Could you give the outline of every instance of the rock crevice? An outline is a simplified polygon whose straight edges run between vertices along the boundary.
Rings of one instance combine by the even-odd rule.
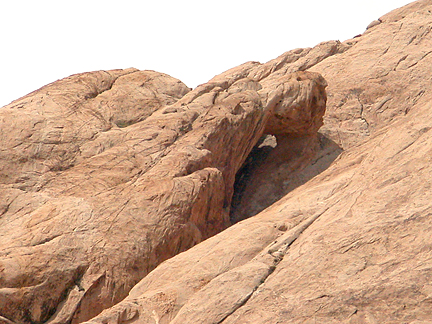
[[[176,80],[164,75],[149,71],[128,73],[117,71],[78,75],[55,83],[31,95],[42,98],[34,104],[30,102],[18,111],[4,107],[1,113],[18,121],[20,114],[26,116],[41,109],[47,110],[52,99],[45,100],[45,92],[58,93],[44,128],[36,128],[31,136],[35,138],[28,151],[15,151],[27,159],[17,158],[21,163],[14,178],[9,175],[0,188],[5,196],[13,194],[16,187],[24,190],[5,210],[1,220],[4,230],[0,242],[10,250],[0,260],[6,274],[5,285],[19,277],[36,277],[60,288],[55,292],[33,285],[30,295],[50,294],[57,301],[42,311],[30,300],[20,300],[21,287],[15,287],[13,292],[0,289],[0,293],[14,302],[0,306],[1,313],[15,321],[45,321],[50,317],[50,323],[83,322],[122,299],[133,286],[160,263],[226,228],[229,224],[229,215],[235,175],[259,138],[265,133],[286,133],[290,136],[314,135],[322,123],[326,99],[324,79],[318,73],[298,72],[278,76],[272,82],[265,78],[258,82],[244,77],[244,73],[227,76],[226,80],[200,87],[191,92]],[[145,103],[155,97],[154,83],[159,81],[157,108],[142,121],[123,128],[114,128],[115,120],[125,119],[118,113],[135,102],[130,93],[142,98],[142,89],[151,88]],[[70,110],[67,100],[83,94],[72,86],[74,80],[92,90],[92,83],[114,73],[120,74],[109,90],[108,85],[93,99],[73,105],[72,119],[65,122],[63,109]],[[81,289],[62,285],[59,281],[71,279],[65,272],[83,268],[87,269],[82,277]],[[66,140],[66,136],[87,113],[96,117],[82,124],[73,138]],[[60,267],[65,274],[63,280],[49,274]],[[45,254],[51,256],[48,265],[40,269]],[[28,309],[25,319],[15,309]],[[106,123],[95,133],[92,124]],[[32,145],[38,146],[38,159],[34,158]],[[172,96],[177,96],[179,100],[169,105]],[[116,111],[108,111],[114,102]],[[20,246],[14,247],[16,240],[21,240]],[[52,140],[46,142],[48,131]],[[62,123],[61,129],[54,122]]]

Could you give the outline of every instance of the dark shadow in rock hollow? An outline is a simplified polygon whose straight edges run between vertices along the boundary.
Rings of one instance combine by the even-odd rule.
[[[319,132],[317,135],[302,137],[290,137],[278,136],[276,140],[275,136],[265,135],[254,148],[237,174],[234,186],[234,193],[231,204],[230,219],[232,224],[255,215],[283,197],[288,193],[311,179],[328,168],[342,151],[336,143]]]

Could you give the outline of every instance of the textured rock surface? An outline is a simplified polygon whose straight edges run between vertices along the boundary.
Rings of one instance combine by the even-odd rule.
[[[223,230],[229,225],[229,211],[236,174],[252,149],[264,133],[292,136],[314,136],[321,125],[326,103],[325,81],[319,74],[311,72],[278,72],[284,65],[271,70],[259,63],[247,63],[239,71],[233,70],[190,92],[181,82],[166,75],[150,71],[122,70],[81,74],[56,82],[0,109],[3,168],[1,173],[0,266],[0,315],[15,322],[79,323],[95,316],[104,309],[120,301],[136,283],[163,261]],[[243,73],[254,73],[253,79]]]
[[[0,109],[1,149],[0,225],[2,229],[0,236],[0,314],[15,321],[38,322],[46,319],[70,290],[68,301],[64,306],[70,317],[81,302],[98,293],[101,297],[94,305],[82,304],[79,309],[86,308],[91,312],[121,299],[142,273],[149,270],[139,268],[134,262],[116,266],[121,271],[117,272],[108,263],[115,263],[116,255],[141,254],[146,253],[136,248],[137,242],[129,242],[129,247],[119,251],[119,229],[112,225],[126,204],[125,196],[121,194],[137,177],[142,168],[139,164],[148,162],[140,151],[140,143],[145,143],[146,139],[134,139],[131,133],[115,125],[131,124],[148,117],[156,110],[177,100],[190,90],[179,81],[161,73],[131,69],[114,71],[89,73],[73,76],[49,85]],[[167,258],[169,255],[160,254],[160,258]],[[120,148],[117,144],[127,142]],[[147,266],[154,267],[151,260]],[[152,240],[144,236],[141,240]]]
[[[288,53],[272,62],[285,61],[283,70],[307,68],[323,75],[329,83],[327,112],[316,156],[300,160],[300,168],[293,171],[291,156],[274,161],[278,146],[265,157],[244,190],[254,186],[258,196],[270,188],[273,193],[266,198],[270,203],[279,194],[282,198],[254,217],[241,221],[219,234],[164,262],[133,288],[125,300],[94,318],[91,323],[430,323],[432,316],[430,305],[432,294],[430,279],[432,275],[431,248],[432,214],[431,177],[432,123],[429,118],[432,107],[431,77],[432,19],[432,1],[418,1],[380,18],[381,23],[373,25],[361,36],[338,45],[342,50],[329,55],[303,56],[286,64],[285,58],[296,53]],[[284,176],[293,177],[299,183],[316,173],[337,156],[342,147],[344,151],[326,170],[297,188]],[[253,198],[241,204],[240,209],[253,210],[261,208]],[[329,46],[328,42],[310,50],[298,50],[297,53],[317,53]],[[279,193],[271,184],[275,178],[283,185]],[[269,175],[271,170],[280,172],[281,177]],[[301,149],[305,149],[301,142],[296,144]],[[244,67],[233,69],[239,73]]]
[[[0,192],[0,323],[42,322],[57,323],[198,323],[423,323],[431,322],[432,230],[432,138],[431,105],[432,1],[420,0],[384,16],[370,25],[364,35],[345,42],[325,42],[314,48],[292,50],[267,63],[250,62],[227,71],[191,92],[179,81],[159,73],[131,69],[78,75],[52,84],[0,109],[1,150]],[[317,135],[326,99],[322,74],[327,82],[327,108],[321,133]],[[247,157],[263,133],[276,136],[268,138]],[[229,218],[238,223],[228,228]]]
[[[430,44],[430,1],[418,1],[394,11],[380,18],[383,23],[367,30],[362,36],[344,42],[339,47],[344,48],[343,53],[336,53],[330,56],[318,54],[317,49],[303,51],[316,51],[317,55],[305,65],[294,61],[292,68],[305,68],[322,74],[329,84],[327,89],[328,97],[327,111],[324,117],[324,125],[320,131],[323,135],[318,144],[315,139],[310,139],[310,145],[303,145],[303,139],[296,146],[291,145],[277,148],[271,153],[266,163],[261,163],[256,175],[244,190],[243,196],[248,197],[240,203],[241,207],[235,211],[234,219],[241,219],[255,214],[279,199],[296,187],[325,169],[340,153],[342,149],[346,150],[367,140],[378,130],[396,119],[406,115],[423,96],[430,85],[430,69],[428,65],[431,53]],[[312,150],[313,142],[322,147],[316,156],[316,150]],[[303,157],[302,161],[297,158],[299,151]],[[298,166],[303,172],[296,172]]]

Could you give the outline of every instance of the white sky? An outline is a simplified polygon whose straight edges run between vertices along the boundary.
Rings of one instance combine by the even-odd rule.
[[[46,84],[75,73],[131,67],[154,70],[166,73],[181,80],[190,87],[206,82],[215,75],[249,60],[264,62],[272,59],[289,50],[300,47],[311,47],[323,41],[338,39],[343,41],[363,32],[369,23],[392,10],[412,2],[408,0],[261,0],[221,0],[217,1],[177,0],[104,0],[0,0],[0,107]]]

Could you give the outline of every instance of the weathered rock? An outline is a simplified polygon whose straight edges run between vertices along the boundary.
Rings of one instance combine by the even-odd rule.
[[[88,308],[91,315],[97,314],[99,308],[107,305],[107,298],[112,302],[120,300],[136,279],[130,278],[143,271],[135,263],[124,265],[132,275],[117,273],[103,264],[114,262],[115,254],[129,255],[128,249],[119,252],[113,244],[122,238],[108,232],[116,230],[108,221],[116,218],[124,202],[119,194],[112,203],[103,200],[102,196],[117,186],[131,181],[141,171],[139,145],[125,147],[122,152],[116,146],[127,138],[128,132],[116,125],[123,126],[119,121],[129,124],[148,117],[156,110],[181,98],[189,89],[179,81],[161,73],[131,69],[76,75],[49,85],[0,109],[0,138],[2,145],[0,178],[1,182],[0,225],[2,229],[0,236],[0,315],[18,322],[39,322],[47,319],[69,293],[68,303],[63,306],[70,311],[69,317],[74,314],[81,300],[91,299],[91,294],[100,294],[102,298],[93,305],[82,304],[79,309]],[[116,276],[125,277],[114,290]],[[78,194],[71,193],[73,187]],[[132,249],[136,242],[130,242]],[[110,255],[110,248],[116,252]]]
[[[363,143],[373,134],[396,119],[404,117],[422,97],[429,86],[430,77],[427,65],[430,53],[430,1],[417,1],[409,5],[394,11],[380,18],[381,24],[365,32],[363,36],[344,42],[351,49],[340,55],[333,56],[317,64],[309,70],[321,73],[328,82],[328,107],[325,119],[325,124],[321,131],[332,139],[344,149]]]
[[[247,63],[241,73],[253,73],[253,78],[231,71],[190,92],[181,82],[165,75],[149,71],[126,70],[98,72],[73,76],[45,87],[1,109],[0,118],[8,127],[1,138],[5,152],[1,190],[2,203],[0,244],[1,248],[0,315],[15,322],[81,323],[123,299],[135,284],[163,261],[223,230],[229,225],[229,212],[236,173],[264,132],[296,137],[315,134],[322,123],[326,100],[324,79],[318,73],[281,71],[283,64],[269,72],[267,64]],[[133,310],[126,310],[125,317],[133,316]],[[334,42],[330,47],[337,47],[340,43]]]
[[[321,73],[329,84],[327,90],[328,96],[327,111],[324,117],[324,125],[320,130],[323,136],[318,140],[312,137],[307,144],[301,139],[295,144],[284,145],[283,137],[279,141],[282,145],[275,148],[265,162],[261,163],[255,175],[251,176],[248,186],[243,189],[243,197],[236,207],[232,219],[240,220],[255,214],[279,199],[296,187],[326,169],[331,162],[339,155],[342,149],[346,150],[367,140],[380,129],[397,119],[404,117],[424,94],[430,83],[430,73],[427,65],[430,51],[430,3],[426,1],[418,1],[394,11],[380,18],[383,23],[365,32],[363,36],[348,40],[339,46],[344,52],[327,57],[319,62],[312,60],[315,66],[308,66],[309,70]],[[317,155],[313,146],[321,145]],[[303,159],[296,158],[300,152]]]
[[[368,25],[366,29],[369,29],[374,27],[380,24],[381,22],[381,20],[375,20],[373,21]]]
[[[431,300],[432,177],[431,157],[432,139],[430,113],[432,109],[431,75],[432,19],[432,1],[421,0],[381,17],[382,23],[370,29],[363,35],[338,46],[345,49],[335,54],[309,60],[308,68],[323,75],[329,83],[327,113],[322,131],[329,143],[314,157],[316,164],[300,163],[306,175],[313,173],[329,155],[336,155],[340,145],[344,150],[328,169],[295,189],[254,217],[241,221],[221,233],[162,263],[134,287],[124,301],[103,312],[87,323],[353,323],[429,323],[432,317]],[[266,173],[251,176],[251,185],[260,184],[255,190],[264,193],[276,176],[269,176],[269,181],[265,182],[267,171],[284,169],[283,159],[272,165],[272,153],[260,164]],[[283,70],[298,68],[301,57],[284,64]],[[236,73],[250,76],[247,65],[231,70]],[[301,178],[302,170],[282,171],[286,175]],[[285,163],[288,167],[295,162],[289,158]]]
[[[139,71],[134,69],[87,73],[72,76],[46,86],[2,108],[0,116],[0,140],[2,144],[0,159],[0,179],[2,184],[13,184],[14,187],[28,191],[36,191],[45,183],[50,181],[50,176],[56,172],[66,170],[85,159],[90,158],[123,141],[124,132],[118,129],[145,119],[158,109],[176,101],[190,90],[182,83],[166,75],[151,71]]]

